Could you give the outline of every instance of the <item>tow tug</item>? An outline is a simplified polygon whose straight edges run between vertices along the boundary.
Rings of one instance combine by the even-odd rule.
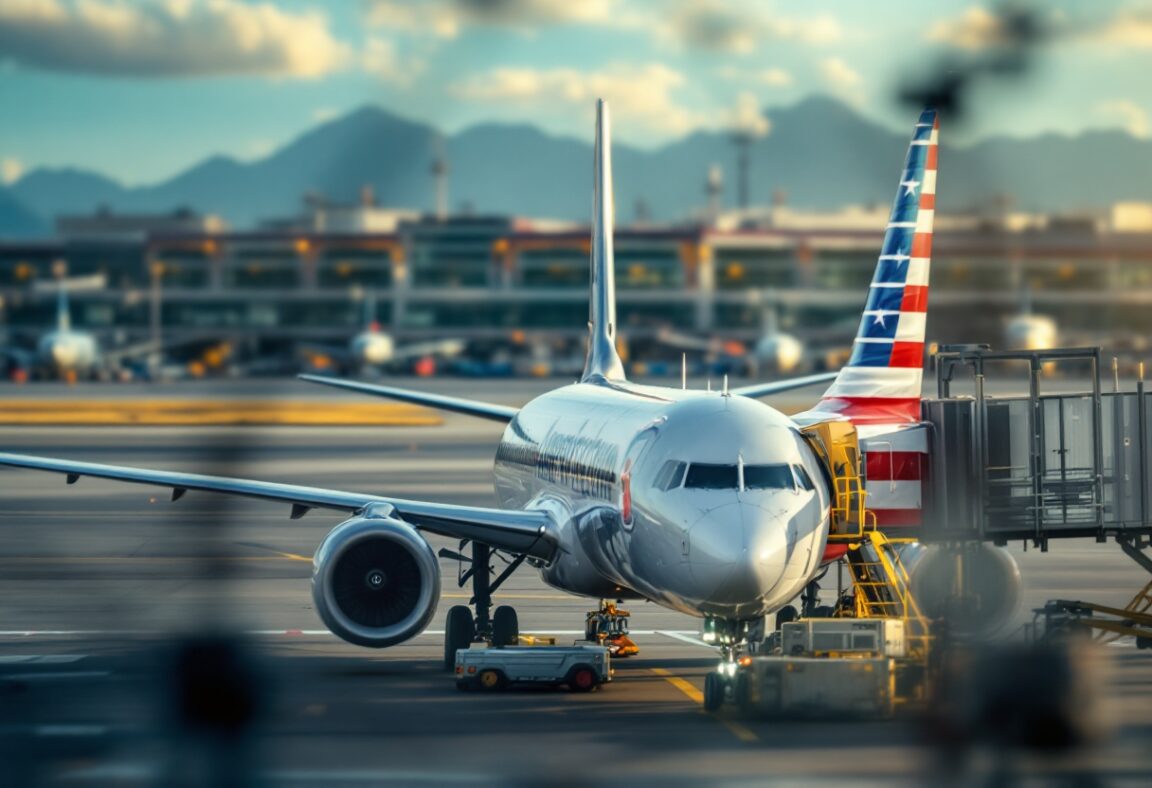
[[[622,658],[638,654],[639,649],[636,643],[628,637],[630,612],[616,607],[619,601],[601,600],[599,609],[587,612],[585,626],[585,640],[606,647],[613,658]]]

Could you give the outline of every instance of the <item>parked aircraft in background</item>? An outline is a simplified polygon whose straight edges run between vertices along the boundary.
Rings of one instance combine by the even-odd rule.
[[[1026,287],[1021,290],[1021,299],[1018,314],[1009,319],[1005,327],[1005,341],[1007,349],[1022,350],[1045,350],[1057,347],[1059,341],[1059,330],[1056,321],[1050,317],[1033,313],[1031,291]]]
[[[353,336],[346,346],[304,345],[301,350],[307,367],[313,371],[329,371],[338,370],[350,374],[377,371],[386,366],[411,363],[426,357],[455,357],[464,350],[465,344],[462,340],[452,339],[413,343],[397,346],[392,336],[383,330],[378,318],[376,298],[372,293],[363,295],[363,317],[361,330]]]
[[[293,518],[319,507],[352,513],[323,539],[314,556],[312,590],[317,612],[333,633],[354,644],[380,648],[407,641],[426,628],[440,600],[440,562],[421,531],[469,541],[472,556],[442,551],[441,556],[472,562],[473,606],[453,606],[446,617],[445,660],[451,666],[456,651],[481,638],[499,644],[515,642],[519,629],[514,609],[501,606],[489,617],[490,598],[510,572],[526,562],[555,588],[594,599],[640,598],[705,619],[705,630],[722,652],[721,668],[706,681],[706,696],[722,692],[740,651],[763,632],[764,617],[787,606],[845,548],[827,543],[840,469],[810,430],[835,422],[858,433],[867,473],[868,504],[880,528],[914,534],[921,515],[921,469],[926,465],[927,433],[919,417],[935,191],[938,125],[936,111],[924,111],[916,126],[849,363],[838,372],[709,392],[629,383],[616,347],[612,190],[608,108],[602,101],[597,107],[589,347],[581,379],[517,408],[360,382],[307,376],[308,380],[504,423],[493,466],[499,508],[463,506],[320,488],[0,453],[0,464],[67,474],[69,483],[86,475],[172,488],[174,501],[193,489],[290,503]],[[791,418],[755,398],[832,380],[832,385],[813,409]],[[491,580],[491,550],[509,553],[511,567]]]

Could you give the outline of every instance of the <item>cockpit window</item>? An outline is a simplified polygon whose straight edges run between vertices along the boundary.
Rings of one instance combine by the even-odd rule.
[[[688,463],[670,460],[664,464],[655,478],[653,484],[657,489],[666,491],[679,487],[683,479],[685,469]]]
[[[744,470],[744,479],[745,489],[751,490],[768,489],[784,489],[791,490],[795,488],[795,481],[791,467],[784,464],[772,464],[770,465],[745,465]]]
[[[738,485],[738,470],[735,464],[729,465],[694,463],[689,466],[684,484],[685,488],[706,489],[736,489]]]
[[[809,491],[813,491],[815,487],[814,483],[806,469],[800,465],[793,465],[793,469],[800,487],[804,490]]]
[[[665,490],[679,487],[682,474],[684,487],[698,489],[740,489],[740,470],[737,464],[716,464],[692,463],[684,474],[684,463],[669,461],[657,476],[656,486]],[[743,466],[743,490],[814,490],[815,486],[804,466],[782,464],[747,464]]]

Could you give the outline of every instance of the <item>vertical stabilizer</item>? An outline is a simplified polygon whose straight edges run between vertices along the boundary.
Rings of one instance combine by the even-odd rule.
[[[591,268],[590,331],[588,352],[583,378],[585,382],[596,380],[624,380],[625,376],[622,362],[616,350],[616,322],[613,243],[614,208],[611,166],[609,107],[601,98],[597,103],[597,114],[594,161],[594,191],[591,248]]]
[[[58,292],[56,322],[56,331],[60,333],[70,332],[71,328],[70,312],[67,288],[62,281],[58,288]]]
[[[919,421],[937,169],[938,114],[929,108],[920,115],[913,134],[859,329],[848,361],[815,410],[839,412],[857,423],[890,423]]]

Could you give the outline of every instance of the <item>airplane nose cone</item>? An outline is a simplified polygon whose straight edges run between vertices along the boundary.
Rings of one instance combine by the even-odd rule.
[[[50,355],[53,362],[60,367],[68,367],[75,363],[77,355],[74,348],[69,344],[61,342],[57,342],[50,346]]]
[[[710,603],[729,608],[756,607],[761,599],[778,583],[784,572],[787,556],[786,521],[768,511],[756,506],[733,504],[715,509],[692,528],[690,562],[702,596]]]

